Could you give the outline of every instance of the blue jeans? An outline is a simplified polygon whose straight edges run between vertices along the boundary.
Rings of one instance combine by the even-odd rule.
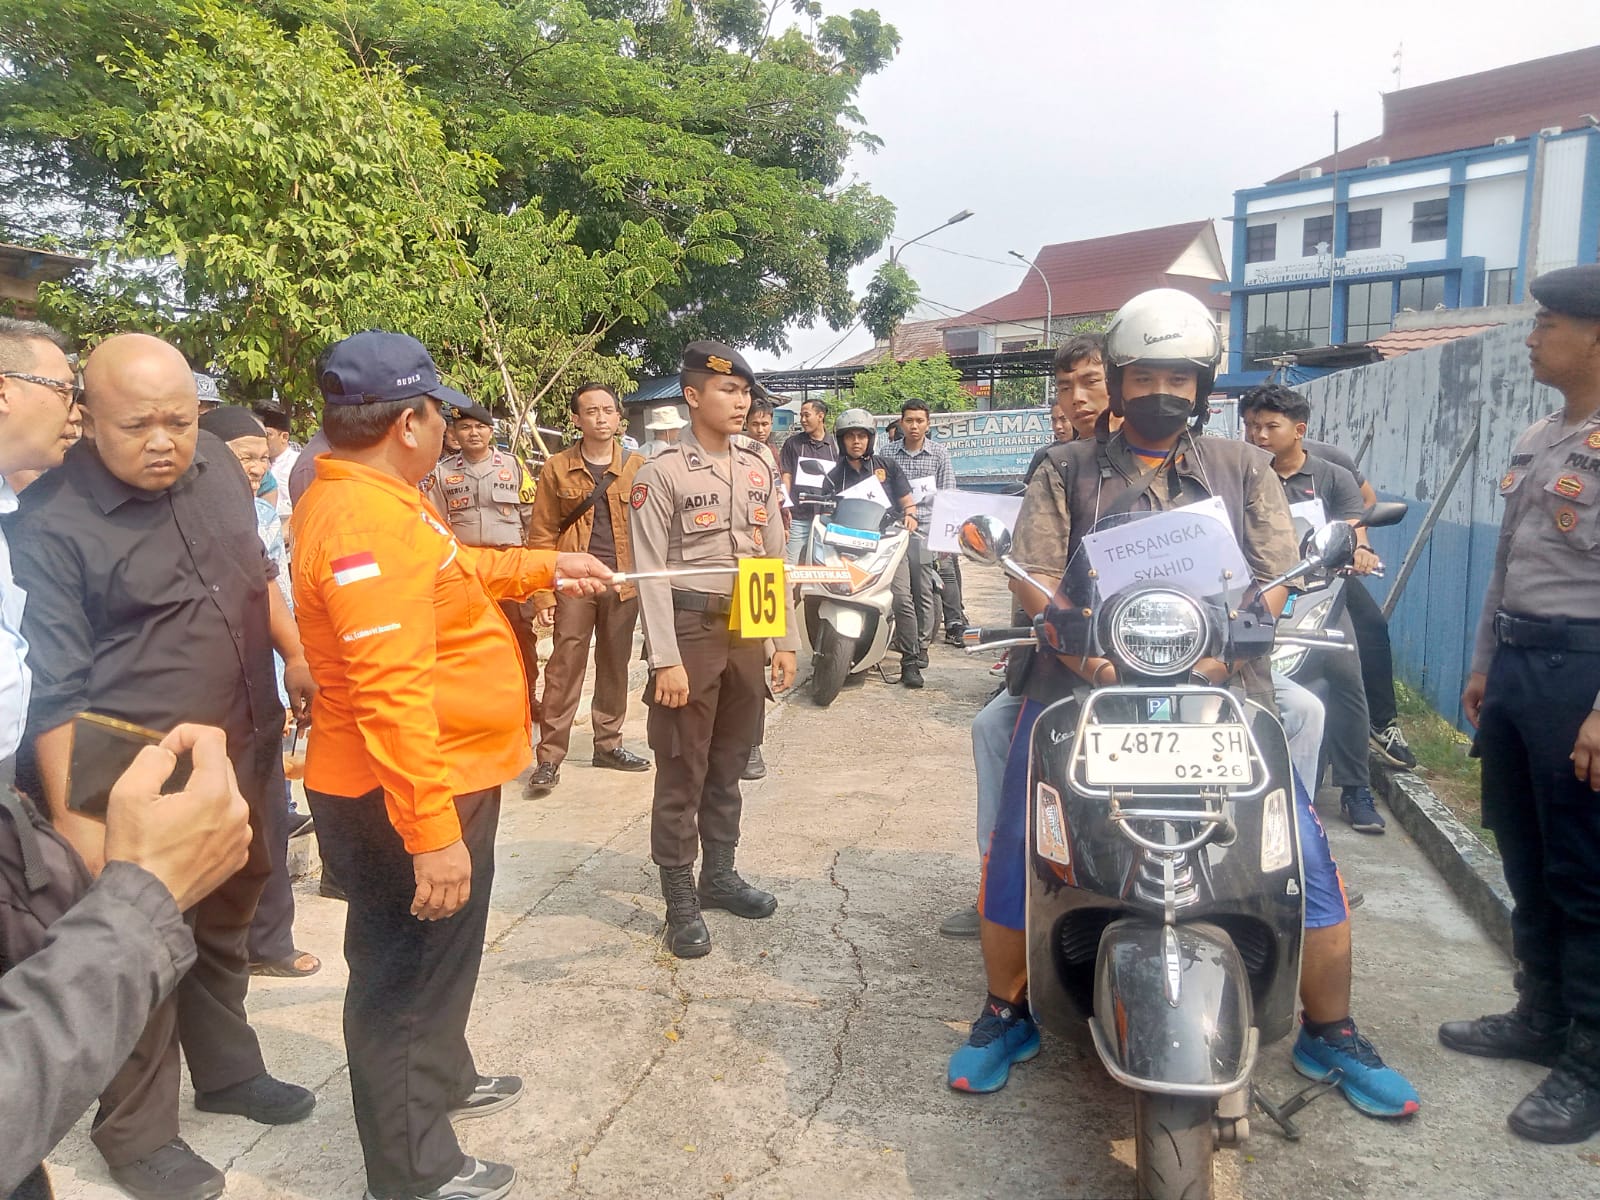
[[[1002,690],[981,710],[972,723],[973,754],[977,783],[977,841],[980,858],[988,850],[999,813],[1006,762],[1018,716],[1022,707],[1022,698]]]
[[[785,552],[785,561],[790,564],[797,563],[809,537],[814,518],[793,517]]]

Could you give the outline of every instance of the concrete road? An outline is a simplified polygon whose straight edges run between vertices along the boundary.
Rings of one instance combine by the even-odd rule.
[[[822,711],[802,695],[772,712],[766,739],[770,778],[747,789],[741,869],[781,897],[777,916],[761,923],[711,913],[711,956],[682,964],[660,949],[662,905],[647,849],[650,779],[591,770],[583,731],[557,791],[535,802],[507,789],[490,937],[471,1033],[481,1070],[523,1074],[529,1092],[517,1108],[459,1126],[468,1152],[520,1165],[519,1197],[867,1198],[1131,1196],[1131,1102],[1094,1062],[1053,1041],[1001,1094],[981,1099],[948,1092],[943,1069],[984,994],[977,945],[939,938],[938,919],[971,899],[976,881],[969,718],[991,691],[987,660],[937,646],[921,693],[868,678]],[[1476,1061],[1445,1053],[1433,1039],[1440,1018],[1498,1010],[1510,1001],[1510,971],[1401,831],[1366,839],[1338,824],[1336,799],[1324,809],[1348,877],[1367,897],[1356,915],[1358,1018],[1391,1063],[1409,1071],[1423,1095],[1423,1112],[1404,1125],[1366,1120],[1333,1095],[1302,1112],[1303,1141],[1289,1145],[1261,1118],[1243,1154],[1219,1154],[1220,1194],[1251,1197],[1474,1197],[1594,1195],[1600,1188],[1600,1144],[1546,1149],[1512,1139],[1502,1117],[1540,1075],[1534,1066]],[[320,1106],[305,1124],[275,1129],[194,1111],[184,1099],[184,1137],[229,1173],[229,1196],[354,1200],[365,1186],[340,1038],[343,906],[302,889],[298,943],[324,957],[324,971],[306,981],[259,980],[251,1006],[273,1070],[316,1089]],[[52,1159],[58,1194],[68,1200],[117,1197],[82,1122]],[[1300,1086],[1283,1044],[1267,1049],[1261,1083],[1280,1100]],[[1004,609],[996,582],[969,570],[975,617],[996,620]],[[628,724],[628,745],[643,750],[642,710]]]

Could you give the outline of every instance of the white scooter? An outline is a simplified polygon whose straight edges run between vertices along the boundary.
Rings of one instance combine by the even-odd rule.
[[[908,550],[911,536],[888,505],[869,499],[837,498],[815,517],[800,564],[848,568],[849,582],[803,583],[800,587],[800,616],[814,652],[812,698],[817,706],[827,706],[834,700],[849,675],[868,671],[881,661],[893,637],[893,579]]]

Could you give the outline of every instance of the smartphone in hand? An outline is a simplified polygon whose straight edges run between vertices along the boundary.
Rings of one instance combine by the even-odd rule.
[[[83,712],[73,718],[73,737],[69,765],[67,804],[70,811],[97,818],[105,818],[111,789],[145,746],[159,744],[166,735],[137,725],[95,713]],[[180,792],[186,785],[193,765],[186,753],[179,758],[176,769],[163,787],[163,791]]]

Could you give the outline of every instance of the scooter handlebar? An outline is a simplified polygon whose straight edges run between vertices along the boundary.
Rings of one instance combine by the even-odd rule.
[[[1036,642],[1036,634],[1031,626],[1019,627],[968,627],[963,630],[963,642],[965,651],[972,654],[982,649],[1002,646],[1031,645]]]

